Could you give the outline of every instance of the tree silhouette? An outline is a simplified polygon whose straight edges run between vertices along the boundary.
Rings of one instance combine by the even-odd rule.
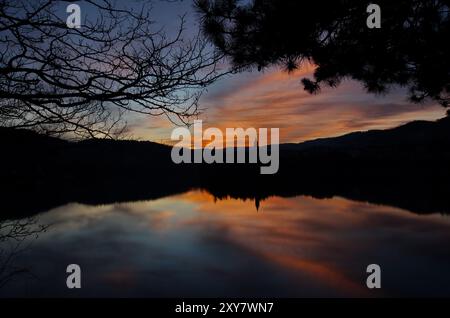
[[[317,65],[313,78],[302,78],[303,88],[312,93],[318,92],[323,85],[335,87],[344,79],[349,78],[362,82],[369,93],[383,93],[395,85],[407,87],[411,101],[420,102],[427,98],[437,101],[444,106],[449,106],[450,48],[448,41],[450,37],[450,0],[380,0],[375,2],[381,7],[381,29],[371,29],[367,27],[367,7],[370,2],[357,0],[346,0],[326,1],[322,0],[306,1],[288,0],[284,1],[268,0],[255,0],[245,3],[235,0],[196,0],[196,7],[200,13],[204,34],[224,53],[230,57],[235,67],[241,69],[256,67],[260,70],[274,64],[281,64],[290,72],[307,61]]]
[[[70,1],[46,0],[0,0],[0,125],[5,126],[29,128],[52,134],[69,134],[81,137],[112,137],[124,128],[123,113],[130,112],[147,115],[167,115],[171,120],[184,121],[198,112],[198,99],[205,86],[211,83],[220,75],[216,66],[221,57],[208,47],[207,43],[198,36],[191,39],[184,39],[185,20],[181,18],[178,33],[171,37],[155,26],[150,15],[152,11],[144,6],[138,10],[126,9],[110,0],[89,0],[82,2],[82,12],[88,11],[91,15],[83,15],[81,28],[69,28],[66,23],[67,15],[65,10]]]

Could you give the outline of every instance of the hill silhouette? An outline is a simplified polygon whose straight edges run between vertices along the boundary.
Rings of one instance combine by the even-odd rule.
[[[445,117],[434,122],[428,121],[414,121],[398,127],[384,130],[372,130],[364,132],[356,132],[347,134],[339,137],[318,139],[296,144],[285,144],[281,147],[288,150],[309,151],[322,149],[337,150],[350,152],[363,151],[367,154],[371,154],[374,152],[385,151],[391,154],[400,150],[399,147],[408,153],[416,151],[426,154],[423,150],[431,150],[442,151],[441,147],[450,145],[450,117]],[[385,153],[379,153],[380,156]]]
[[[320,198],[339,196],[354,200],[390,205],[418,213],[450,213],[450,118],[446,117],[435,122],[417,121],[393,129],[351,133],[340,137],[320,139],[297,144],[280,144],[280,171],[275,175],[259,175],[259,164],[185,164],[177,165],[172,163],[170,155],[171,147],[147,141],[88,140],[73,142],[41,135],[30,131],[0,128],[0,146],[2,150],[0,179],[0,189],[2,205],[0,219],[17,218],[32,215],[71,202],[97,204],[154,199],[195,189],[204,189],[220,199],[229,197],[254,200],[257,207],[268,196],[284,196],[307,195]]]

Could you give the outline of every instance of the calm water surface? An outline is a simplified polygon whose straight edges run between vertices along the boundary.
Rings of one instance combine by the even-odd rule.
[[[255,202],[230,199],[217,201],[206,192],[194,191],[187,193],[152,201],[99,206],[90,206],[74,203],[51,210],[36,217],[33,221],[48,227],[47,232],[31,234],[17,247],[16,240],[7,239],[1,240],[0,297],[24,296],[151,297],[238,296],[307,297],[320,296],[450,296],[450,217],[442,215],[422,216],[394,208],[350,201],[342,198],[318,199],[307,197],[282,198],[274,197],[262,202],[258,212],[255,207]],[[382,289],[377,291],[369,290],[365,286],[367,264],[378,263],[382,269]],[[66,286],[66,266],[73,263],[80,264],[82,271],[82,289],[69,291]],[[29,220],[23,220],[24,233],[39,229],[37,224],[26,225]]]

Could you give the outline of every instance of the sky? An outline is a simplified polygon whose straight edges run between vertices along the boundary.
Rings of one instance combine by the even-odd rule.
[[[317,138],[338,136],[351,132],[394,127],[413,120],[432,120],[445,116],[445,110],[436,103],[412,104],[407,99],[405,90],[396,88],[381,97],[366,93],[359,83],[351,80],[344,82],[337,88],[323,89],[319,95],[311,95],[304,91],[300,82],[301,78],[311,76],[314,70],[314,65],[306,65],[297,71],[289,74],[277,67],[272,67],[261,72],[245,72],[228,76],[211,85],[203,95],[199,104],[202,112],[198,119],[204,120],[204,130],[208,127],[227,128],[280,128],[280,143],[300,142]],[[168,33],[176,29],[179,15],[186,14],[188,25],[185,36],[192,36],[198,32],[198,17],[193,9],[192,1],[173,1],[153,0],[153,12],[156,22],[164,26]],[[167,143],[171,144],[170,136],[175,125],[163,117],[130,117],[128,123],[130,136],[139,139]]]

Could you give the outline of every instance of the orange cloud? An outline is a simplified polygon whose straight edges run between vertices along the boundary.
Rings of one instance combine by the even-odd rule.
[[[324,88],[319,95],[311,95],[304,91],[300,83],[300,78],[312,76],[314,66],[307,64],[301,69],[290,74],[282,70],[273,68],[263,73],[244,73],[229,77],[215,84],[200,101],[200,105],[204,112],[200,117],[204,122],[204,129],[211,127],[220,128],[224,133],[226,128],[250,128],[280,128],[280,143],[299,142],[316,138],[336,136],[355,131],[390,128],[417,119],[433,120],[445,116],[444,108],[434,104],[415,105],[406,100],[406,93],[400,88],[385,96],[375,96],[368,94],[357,82],[347,81],[336,89]],[[143,120],[132,129],[143,139],[170,142],[170,133],[174,126],[166,120],[152,118]]]
[[[405,92],[401,91],[395,92],[384,97],[369,95],[355,82],[345,82],[337,89],[325,88],[319,95],[311,95],[303,90],[299,82],[300,78],[312,75],[313,67],[307,67],[303,71],[290,74],[280,70],[273,70],[250,82],[214,99],[208,99],[206,116],[208,125],[221,128],[230,127],[279,127],[281,142],[299,142],[315,138],[336,136],[357,130],[382,129],[397,126],[412,120],[421,119],[433,120],[444,116],[445,112],[440,106],[431,104],[423,105],[415,105],[406,101]]]

